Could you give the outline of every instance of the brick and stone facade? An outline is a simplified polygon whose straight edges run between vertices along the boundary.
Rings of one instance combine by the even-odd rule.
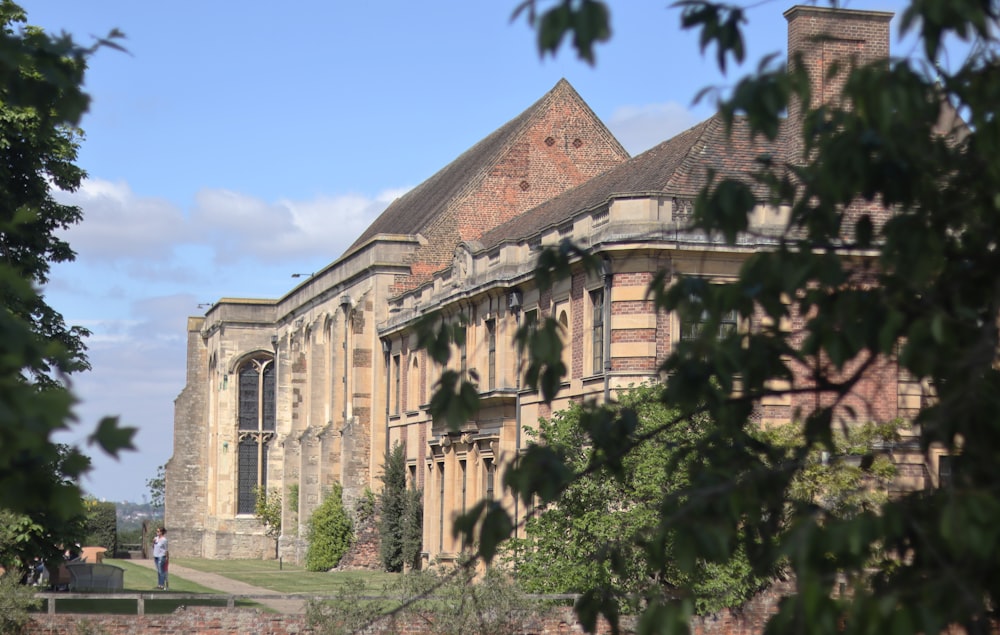
[[[188,327],[188,382],[176,403],[175,454],[167,466],[166,519],[177,555],[228,558],[273,555],[273,546],[252,514],[237,513],[241,472],[236,450],[246,438],[266,439],[266,485],[281,492],[286,506],[279,552],[287,558],[303,557],[305,522],[335,481],[342,484],[348,510],[367,488],[378,490],[382,458],[394,443],[404,444],[409,476],[424,494],[424,564],[454,559],[465,546],[451,536],[450,520],[486,495],[500,499],[518,519],[529,511],[501,488],[504,468],[528,442],[524,429],[574,401],[613,398],[615,391],[657,377],[657,369],[684,332],[678,316],[658,312],[646,292],[657,271],[721,281],[734,279],[748,255],[773,247],[789,211],[759,204],[750,215],[751,233],[730,245],[687,229],[695,197],[712,170],[720,177],[746,178],[760,153],[791,157],[790,124],[776,141],[749,137],[745,120],[736,120],[730,137],[720,117],[711,118],[631,159],[570,86],[562,80],[548,95],[391,205],[341,258],[277,300],[222,299],[202,318],[191,318]],[[790,50],[801,53],[816,82],[813,95],[834,95],[818,70],[843,54],[858,54],[861,62],[887,57],[889,13],[795,7],[787,12]],[[431,309],[441,309],[445,319],[468,319],[465,350],[454,350],[450,367],[478,375],[482,408],[456,432],[433,422],[427,409],[434,380],[442,372],[416,344],[415,323]],[[566,375],[560,396],[551,406],[521,385],[513,334],[524,321],[552,317],[563,326]],[[900,374],[891,360],[877,360],[848,402],[864,420],[890,421],[912,417],[926,397],[926,387]],[[568,239],[586,248],[604,262],[601,271],[579,271],[543,292],[537,288],[532,269],[538,248]],[[248,362],[273,366],[274,431],[244,430],[238,378]],[[897,449],[905,489],[933,484],[937,459],[904,444]],[[789,421],[797,408],[810,406],[799,397],[777,396],[757,404],[762,425]],[[809,369],[799,369],[796,385],[807,385]],[[817,48],[815,37],[825,31],[833,35]],[[248,466],[254,459],[244,446],[240,451]],[[760,326],[759,316],[739,328]]]

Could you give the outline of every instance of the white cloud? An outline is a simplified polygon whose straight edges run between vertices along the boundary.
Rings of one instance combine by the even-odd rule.
[[[113,261],[121,259],[138,259],[163,262],[171,257],[173,245],[185,240],[189,228],[180,209],[163,198],[137,197],[126,182],[115,183],[99,179],[86,179],[76,192],[58,192],[57,197],[60,202],[81,206],[84,220],[66,231],[63,235],[82,260],[95,261]]]
[[[57,192],[60,202],[81,206],[84,216],[83,221],[63,232],[63,236],[77,252],[79,262],[98,266],[124,262],[128,264],[128,275],[137,279],[182,282],[192,282],[199,274],[190,250],[196,249],[217,265],[231,265],[248,259],[270,263],[303,259],[333,262],[395,198],[405,193],[406,189],[387,190],[373,198],[356,194],[322,195],[306,200],[285,199],[269,202],[242,193],[219,189],[204,189],[198,192],[189,214],[173,202],[161,198],[136,196],[127,183],[88,178],[77,192]]]
[[[192,220],[215,250],[216,262],[228,264],[248,258],[278,263],[291,258],[303,259],[318,258],[332,263],[394,198],[406,190],[389,190],[372,199],[359,195],[322,196],[306,201],[282,200],[272,203],[227,190],[205,189],[197,194]]]
[[[685,107],[675,102],[620,107],[613,112],[608,123],[609,128],[627,150],[634,156],[670,138],[697,123],[701,119]]]

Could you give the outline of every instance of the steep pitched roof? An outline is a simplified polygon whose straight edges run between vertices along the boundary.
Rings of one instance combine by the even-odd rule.
[[[413,235],[421,232],[451,204],[472,186],[481,181],[497,161],[533,120],[546,110],[550,102],[561,99],[573,99],[589,111],[589,108],[568,81],[561,79],[552,89],[526,110],[483,139],[428,179],[389,205],[383,212],[358,238],[344,253],[350,253],[379,234],[406,234]],[[614,137],[609,135],[609,142],[617,146],[624,156],[629,156]]]
[[[744,180],[756,168],[755,161],[760,154],[771,153],[780,156],[783,134],[773,143],[759,136],[751,140],[746,121],[738,117],[734,122],[731,136],[727,136],[724,121],[716,115],[641,154],[505,223],[484,234],[480,240],[483,248],[489,249],[503,242],[527,238],[548,227],[557,226],[582,211],[599,208],[614,197],[664,194],[687,198],[694,197],[707,181],[710,170],[714,170],[718,178],[734,178]]]

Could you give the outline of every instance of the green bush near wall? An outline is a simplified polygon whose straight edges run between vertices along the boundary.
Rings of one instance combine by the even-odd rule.
[[[352,524],[343,505],[341,484],[336,484],[310,518],[308,537],[309,544],[306,557],[306,569],[310,571],[325,571],[336,567],[350,546],[352,538]]]

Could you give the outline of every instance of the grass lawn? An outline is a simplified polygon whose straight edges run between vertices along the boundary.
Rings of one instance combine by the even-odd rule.
[[[384,586],[395,582],[400,574],[372,571],[310,572],[299,566],[285,563],[280,566],[278,560],[220,560],[177,558],[171,557],[171,563],[205,572],[213,573],[281,593],[313,593],[321,595],[336,595],[348,582],[359,581],[364,583],[366,592],[376,595],[382,593]]]
[[[172,613],[180,605],[226,606],[226,601],[206,600],[202,601],[189,599],[179,600],[170,599],[171,593],[194,593],[217,594],[221,592],[170,574],[170,591],[155,591],[157,580],[156,571],[133,563],[128,560],[104,559],[105,563],[117,566],[125,569],[123,593],[154,593],[164,596],[162,600],[146,600],[144,609],[147,614],[161,614]],[[92,600],[72,599],[57,599],[56,604],[57,613],[114,614],[137,614],[137,604],[135,600],[96,599]],[[260,606],[255,602],[237,602],[237,606]],[[42,602],[41,611],[47,611],[46,602]]]

